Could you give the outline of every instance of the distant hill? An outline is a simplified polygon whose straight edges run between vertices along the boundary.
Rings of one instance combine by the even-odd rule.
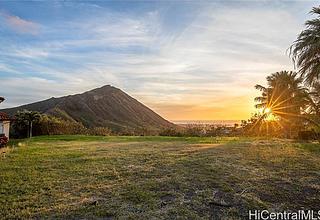
[[[147,128],[153,130],[158,130],[162,128],[174,126],[173,124],[166,120],[144,105],[121,90],[107,84],[106,86],[88,91],[81,94],[71,95],[58,98],[52,98],[42,101],[16,107],[1,110],[12,116],[18,111],[25,109],[35,111],[62,118],[66,120],[81,122],[85,127],[109,127],[115,131],[130,130],[141,128]]]

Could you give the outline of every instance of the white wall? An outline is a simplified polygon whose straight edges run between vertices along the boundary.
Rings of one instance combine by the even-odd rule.
[[[10,138],[9,137],[10,122],[9,121],[6,121],[2,122],[0,122],[0,134],[1,133],[4,133],[6,137]],[[3,124],[3,128],[2,130],[1,128],[1,123]],[[1,132],[1,131],[1,130],[3,131]]]

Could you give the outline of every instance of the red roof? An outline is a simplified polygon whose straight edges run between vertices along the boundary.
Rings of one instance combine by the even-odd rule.
[[[4,112],[0,112],[0,121],[7,121],[11,120],[9,116],[5,113]]]

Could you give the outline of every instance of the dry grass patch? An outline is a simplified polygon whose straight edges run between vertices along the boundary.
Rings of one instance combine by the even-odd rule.
[[[168,219],[186,218],[191,219],[246,219],[248,209],[265,208],[276,210],[290,210],[303,208],[316,208],[320,197],[319,191],[320,163],[319,154],[315,146],[283,140],[256,140],[233,138],[220,139],[210,138],[175,138],[153,137],[109,137],[60,136],[56,137],[39,137],[25,143],[25,146],[17,147],[4,158],[0,160],[0,219],[19,218],[49,218],[76,219],[80,218],[133,219],[141,218]]]

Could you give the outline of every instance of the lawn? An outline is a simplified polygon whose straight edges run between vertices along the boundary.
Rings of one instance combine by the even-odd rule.
[[[85,219],[99,218],[110,219],[246,219],[249,209],[267,209],[275,211],[306,209],[318,210],[320,206],[320,145],[315,143],[302,143],[286,140],[273,139],[269,140],[241,138],[183,138],[161,137],[104,137],[82,136],[46,136],[33,138],[29,140],[11,141],[11,147],[1,149],[0,168],[0,219],[34,218]]]

